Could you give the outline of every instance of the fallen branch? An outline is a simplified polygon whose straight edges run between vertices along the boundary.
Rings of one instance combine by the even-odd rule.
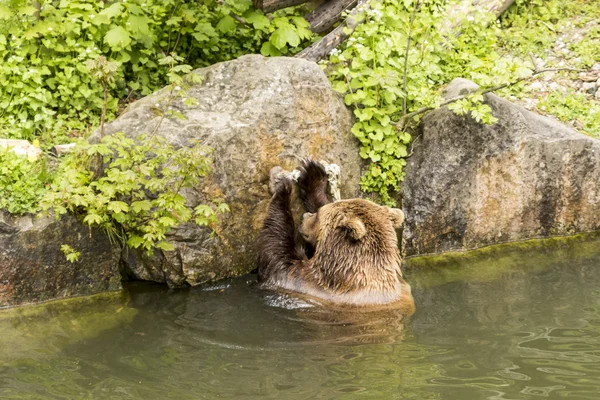
[[[352,8],[355,7],[358,2],[357,0],[329,0],[324,3],[304,17],[311,24],[311,31],[318,34],[324,33],[328,31],[334,26],[336,22],[340,20],[343,12]]]
[[[305,3],[309,0],[253,0],[253,5],[256,9],[260,9],[265,13],[271,13],[275,11],[289,7],[300,5]]]
[[[318,61],[326,56],[335,48],[344,41],[354,32],[356,28],[366,20],[366,14],[371,7],[366,0],[358,4],[350,13],[343,23],[342,23],[321,39],[297,54],[296,57],[314,61]]]
[[[313,61],[318,61],[324,58],[351,35],[358,26],[366,21],[365,13],[370,9],[369,0],[329,0],[314,11],[306,16],[311,24],[311,30],[316,33],[327,32],[340,17],[334,13],[341,9],[350,9],[354,3],[358,4],[350,13],[345,21],[321,39],[295,56]],[[474,11],[472,0],[463,0],[448,11],[449,15],[444,25],[448,31],[455,35],[459,35],[460,20]],[[476,10],[481,10],[492,13],[497,17],[506,11],[516,0],[480,0],[476,2]],[[305,2],[301,0],[254,0],[255,3],[263,3],[262,11],[268,13],[273,4]],[[317,13],[323,15],[318,18]],[[375,3],[378,0],[370,0]],[[324,15],[325,11],[329,14]]]
[[[539,70],[535,70],[530,76],[523,77],[511,82],[499,85],[486,89],[464,95],[458,96],[447,100],[441,103],[436,107],[423,107],[402,117],[395,125],[401,127],[402,130],[407,120],[416,116],[464,99],[479,94],[484,95],[504,88],[513,86],[523,81],[528,80],[540,74],[548,72],[566,71],[579,72],[585,72],[585,70],[564,67],[566,68],[550,68]]]

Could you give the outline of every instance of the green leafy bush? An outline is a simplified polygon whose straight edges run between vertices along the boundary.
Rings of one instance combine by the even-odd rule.
[[[592,136],[600,137],[600,104],[592,101],[586,95],[570,90],[565,93],[557,91],[553,91],[545,98],[540,100],[537,106],[564,122],[578,121],[578,128]]]
[[[504,33],[499,39],[501,45],[506,49],[514,53],[526,56],[531,52],[536,53],[553,45],[556,40],[557,34],[557,30],[554,25],[562,15],[563,11],[570,7],[570,4],[560,4],[556,1],[536,0],[516,0],[514,4],[500,19]]]
[[[43,198],[42,205],[44,210],[54,209],[57,215],[69,212],[81,217],[84,223],[104,229],[114,241],[133,248],[143,248],[150,253],[155,247],[165,250],[171,250],[172,246],[166,239],[166,234],[177,225],[193,220],[196,224],[212,226],[216,221],[216,212],[225,212],[229,210],[227,205],[216,200],[213,206],[203,204],[192,207],[186,203],[180,191],[195,184],[211,170],[210,148],[200,145],[175,149],[159,136],[142,135],[136,141],[119,133],[104,137],[99,144],[82,143],[61,165],[56,178]],[[65,249],[65,254],[73,254],[69,249]]]
[[[361,143],[360,156],[371,161],[369,169],[362,179],[362,190],[377,193],[384,203],[394,203],[389,191],[397,190],[402,179],[412,137],[409,125],[419,118],[403,120],[411,112],[423,107],[436,108],[441,101],[440,92],[442,87],[456,77],[468,78],[485,87],[507,82],[532,73],[524,61],[497,52],[497,41],[502,32],[490,14],[475,11],[455,24],[460,27],[460,36],[450,31],[447,8],[454,3],[438,0],[402,1],[385,0],[371,3],[371,7],[367,12],[367,23],[360,25],[352,35],[342,46],[331,53],[326,68],[335,90],[344,94],[346,104],[353,107],[356,118],[352,131]],[[494,123],[489,106],[482,104],[483,96],[473,96],[452,106],[457,113],[467,113],[483,123]]]
[[[39,202],[45,192],[45,187],[50,177],[48,173],[44,159],[29,160],[28,158],[18,155],[7,149],[0,147],[0,209],[5,209],[11,213],[16,214],[35,212],[39,210]]]
[[[570,27],[582,28],[591,22],[594,26],[600,12],[600,3],[592,0],[573,0],[566,2],[555,0],[516,0],[514,4],[500,19],[503,30],[498,43],[505,49],[517,55],[527,56],[531,53],[539,54],[554,46],[559,35]],[[600,43],[600,28],[596,26],[588,30],[580,37],[568,44],[574,54],[572,66],[589,68],[596,62],[600,61],[600,55],[598,51],[598,43]]]
[[[69,136],[80,135],[98,124],[103,104],[103,86],[90,73],[87,61],[103,56],[119,65],[114,80],[109,86],[107,117],[112,118],[119,109],[119,99],[143,96],[155,91],[167,82],[168,67],[158,61],[174,52],[183,56],[187,65],[199,67],[260,51],[267,55],[290,54],[296,52],[312,38],[308,23],[291,10],[278,12],[268,18],[260,12],[252,9],[250,0],[200,0],[196,1],[160,0],[99,1],[93,0],[44,0],[33,3],[25,0],[8,0],[0,4],[0,136],[30,139],[34,136],[42,136],[43,142],[48,144],[67,140]]]

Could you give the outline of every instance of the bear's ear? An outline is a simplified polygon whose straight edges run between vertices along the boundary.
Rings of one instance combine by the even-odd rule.
[[[404,221],[404,214],[402,210],[397,208],[389,208],[388,206],[389,215],[390,213],[390,218],[395,229],[400,228],[402,224]]]
[[[354,240],[357,241],[361,240],[366,234],[366,228],[363,222],[359,218],[355,217],[344,217],[340,224],[341,227],[347,230],[349,237]]]

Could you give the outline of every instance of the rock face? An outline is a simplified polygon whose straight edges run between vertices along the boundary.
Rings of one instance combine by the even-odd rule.
[[[0,307],[31,303],[73,296],[87,295],[121,288],[120,277],[118,269],[119,254],[104,235],[99,232],[90,231],[73,217],[64,216],[58,221],[51,217],[37,218],[33,216],[14,217],[0,211]],[[82,252],[78,262],[69,263],[59,248],[65,243]]]
[[[499,122],[490,126],[481,125],[468,116],[460,117],[444,107],[429,114],[422,123],[422,135],[406,168],[407,173],[404,183],[404,204],[407,220],[403,236],[407,255],[417,255],[455,250],[470,249],[492,244],[553,235],[563,235],[600,229],[600,141],[581,134],[553,120],[530,112],[490,93],[486,98]],[[449,86],[447,97],[451,98],[477,88],[471,81],[455,80]]]
[[[179,146],[189,145],[198,140],[214,148],[214,164],[212,174],[194,189],[184,193],[190,205],[209,202],[215,198],[223,198],[232,211],[220,218],[213,237],[208,229],[189,224],[180,227],[169,236],[177,250],[169,252],[157,252],[153,258],[130,250],[123,254],[124,272],[134,278],[168,283],[172,286],[193,285],[220,278],[242,274],[255,268],[254,243],[263,220],[270,196],[268,190],[269,172],[272,167],[279,165],[288,170],[295,169],[301,157],[309,156],[342,166],[342,197],[358,197],[362,162],[359,156],[358,144],[351,132],[352,117],[342,100],[331,88],[326,76],[315,63],[293,58],[265,58],[254,54],[192,72],[203,77],[203,82],[178,92],[170,102],[172,109],[178,112],[178,118],[166,117],[156,131],[172,144]],[[122,131],[132,137],[153,131],[161,119],[155,108],[169,102],[169,89],[165,89],[134,103],[126,113],[105,127],[105,135]],[[196,98],[198,105],[186,106],[183,99]]]

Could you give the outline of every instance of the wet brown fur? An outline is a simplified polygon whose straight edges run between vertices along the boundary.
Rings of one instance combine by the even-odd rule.
[[[402,278],[400,267],[401,262],[395,229],[401,225],[403,218],[402,210],[381,206],[364,199],[355,199],[330,202],[327,196],[327,176],[322,165],[306,159],[302,164],[300,177],[298,181],[299,195],[307,211],[299,230],[306,244],[299,245],[290,208],[293,182],[284,179],[277,185],[258,241],[259,263],[259,278],[268,287],[284,289],[335,303],[358,305],[399,305],[412,310],[414,306],[409,285]],[[307,253],[306,247],[312,248]]]

